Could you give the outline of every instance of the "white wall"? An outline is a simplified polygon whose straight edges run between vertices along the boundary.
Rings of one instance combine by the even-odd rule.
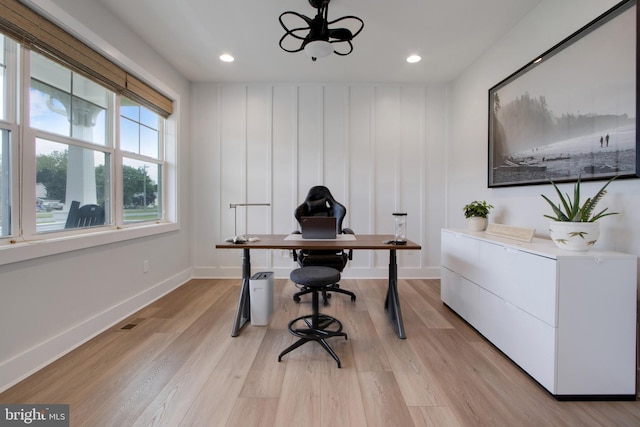
[[[238,85],[195,84],[192,89],[193,169],[195,221],[194,250],[195,275],[206,277],[237,277],[240,273],[240,251],[214,250],[215,243],[234,234],[234,211],[228,207],[230,203],[271,203],[270,207],[237,208],[238,233],[289,233],[298,227],[292,212],[304,199],[309,188],[315,185],[326,185],[349,210],[344,225],[357,233],[376,234],[393,233],[393,212],[404,211],[408,212],[408,237],[424,246],[422,252],[408,251],[399,255],[399,274],[403,277],[439,277],[439,231],[444,219],[444,158],[446,135],[446,88],[420,85]],[[386,277],[388,264],[388,252],[356,252],[344,275],[348,277]],[[279,251],[252,251],[253,271],[268,269],[285,278],[294,265],[288,253]]]
[[[57,0],[56,2],[38,1],[39,6],[51,13],[60,21],[116,56],[117,60],[179,101],[179,113],[173,116],[171,128],[179,134],[178,156],[184,168],[176,170],[173,164],[171,168],[178,173],[180,227],[178,231],[8,264],[0,267],[0,391],[167,292],[191,278],[190,213],[190,192],[188,166],[190,160],[189,117],[189,83],[179,75],[97,2],[86,2],[82,0]],[[149,260],[150,272],[143,274],[143,258]]]
[[[616,4],[619,0],[545,0],[469,68],[451,85],[450,98],[450,139],[447,148],[447,180],[448,214],[446,227],[465,227],[465,221],[461,208],[470,201],[485,199],[496,207],[489,221],[535,229],[540,236],[547,237],[547,222],[543,215],[550,214],[550,208],[539,194],[554,195],[552,187],[544,185],[488,189],[487,182],[488,89],[559,42]],[[608,188],[608,193],[599,206],[622,214],[601,220],[601,240],[596,244],[598,248],[618,251],[640,255],[640,224],[637,220],[637,213],[640,208],[640,181],[636,179],[614,181]],[[603,182],[584,182],[584,194],[593,194],[602,186]],[[563,191],[572,191],[572,183],[560,186]]]

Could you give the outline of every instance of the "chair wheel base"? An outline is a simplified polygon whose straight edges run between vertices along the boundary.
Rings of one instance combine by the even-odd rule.
[[[327,315],[319,314],[313,314],[299,317],[291,321],[288,326],[289,331],[294,335],[300,338],[290,346],[281,352],[278,357],[278,362],[281,362],[283,356],[308,342],[314,341],[319,343],[332,357],[336,362],[339,368],[341,368],[341,362],[338,356],[328,344],[325,339],[337,336],[343,336],[345,340],[349,338],[346,333],[342,331],[342,324],[339,320]]]

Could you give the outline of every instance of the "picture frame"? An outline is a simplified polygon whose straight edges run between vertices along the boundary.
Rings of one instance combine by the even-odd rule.
[[[638,19],[637,0],[624,0],[517,71],[489,89],[488,158],[488,187],[546,184],[551,180],[555,182],[566,182],[608,179],[613,176],[626,177],[637,177],[640,169],[640,140],[637,135],[638,85],[637,67],[638,41],[637,23]]]

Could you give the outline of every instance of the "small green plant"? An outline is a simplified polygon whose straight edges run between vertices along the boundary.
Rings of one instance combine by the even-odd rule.
[[[555,216],[547,215],[543,216],[556,221],[567,222],[594,222],[605,216],[619,214],[616,212],[607,212],[608,207],[595,214],[593,213],[596,206],[606,193],[606,187],[618,176],[614,176],[606,182],[604,186],[599,190],[593,198],[588,198],[581,206],[580,202],[581,198],[580,191],[580,176],[574,186],[574,193],[573,200],[566,192],[564,196],[555,183],[551,179],[550,181],[557,193],[560,199],[560,203],[556,204],[551,201],[547,196],[541,195],[549,204],[552,208]]]
[[[463,207],[465,218],[478,217],[485,218],[489,215],[489,211],[494,207],[485,201],[474,201]]]

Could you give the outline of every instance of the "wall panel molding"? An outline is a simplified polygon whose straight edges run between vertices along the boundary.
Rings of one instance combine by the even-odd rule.
[[[429,179],[445,174],[444,158],[432,158],[445,152],[438,148],[445,142],[432,136],[445,135],[445,122],[428,118],[441,116],[446,100],[446,92],[438,88],[432,94],[426,85],[342,85],[231,84],[219,86],[214,99],[197,98],[200,103],[216,103],[218,114],[215,126],[218,159],[210,159],[215,168],[199,170],[194,180],[194,191],[209,194],[205,188],[206,182],[217,182],[219,190],[214,196],[217,200],[208,206],[217,206],[220,210],[211,215],[218,225],[218,235],[195,235],[201,242],[193,247],[200,252],[233,233],[233,216],[228,207],[229,202],[271,202],[266,212],[260,208],[238,212],[239,233],[289,233],[298,227],[292,213],[312,185],[326,185],[349,209],[345,225],[361,233],[393,233],[393,212],[400,210],[408,212],[409,238],[421,243],[427,253],[436,254],[439,241],[427,240],[441,224],[430,224],[430,218],[441,218],[440,210],[445,206],[443,192],[429,193]],[[388,259],[385,253],[360,252],[350,264],[349,276],[376,277],[377,272],[387,269]],[[239,271],[238,256],[232,252],[210,256],[195,254],[200,263],[195,269],[203,274],[224,274]],[[400,268],[412,277],[431,277],[439,268],[439,257],[427,257],[421,254],[399,256]],[[279,272],[289,271],[293,266],[288,254],[280,251],[251,256],[254,269],[269,268]],[[211,123],[194,123],[194,129],[211,129]]]

